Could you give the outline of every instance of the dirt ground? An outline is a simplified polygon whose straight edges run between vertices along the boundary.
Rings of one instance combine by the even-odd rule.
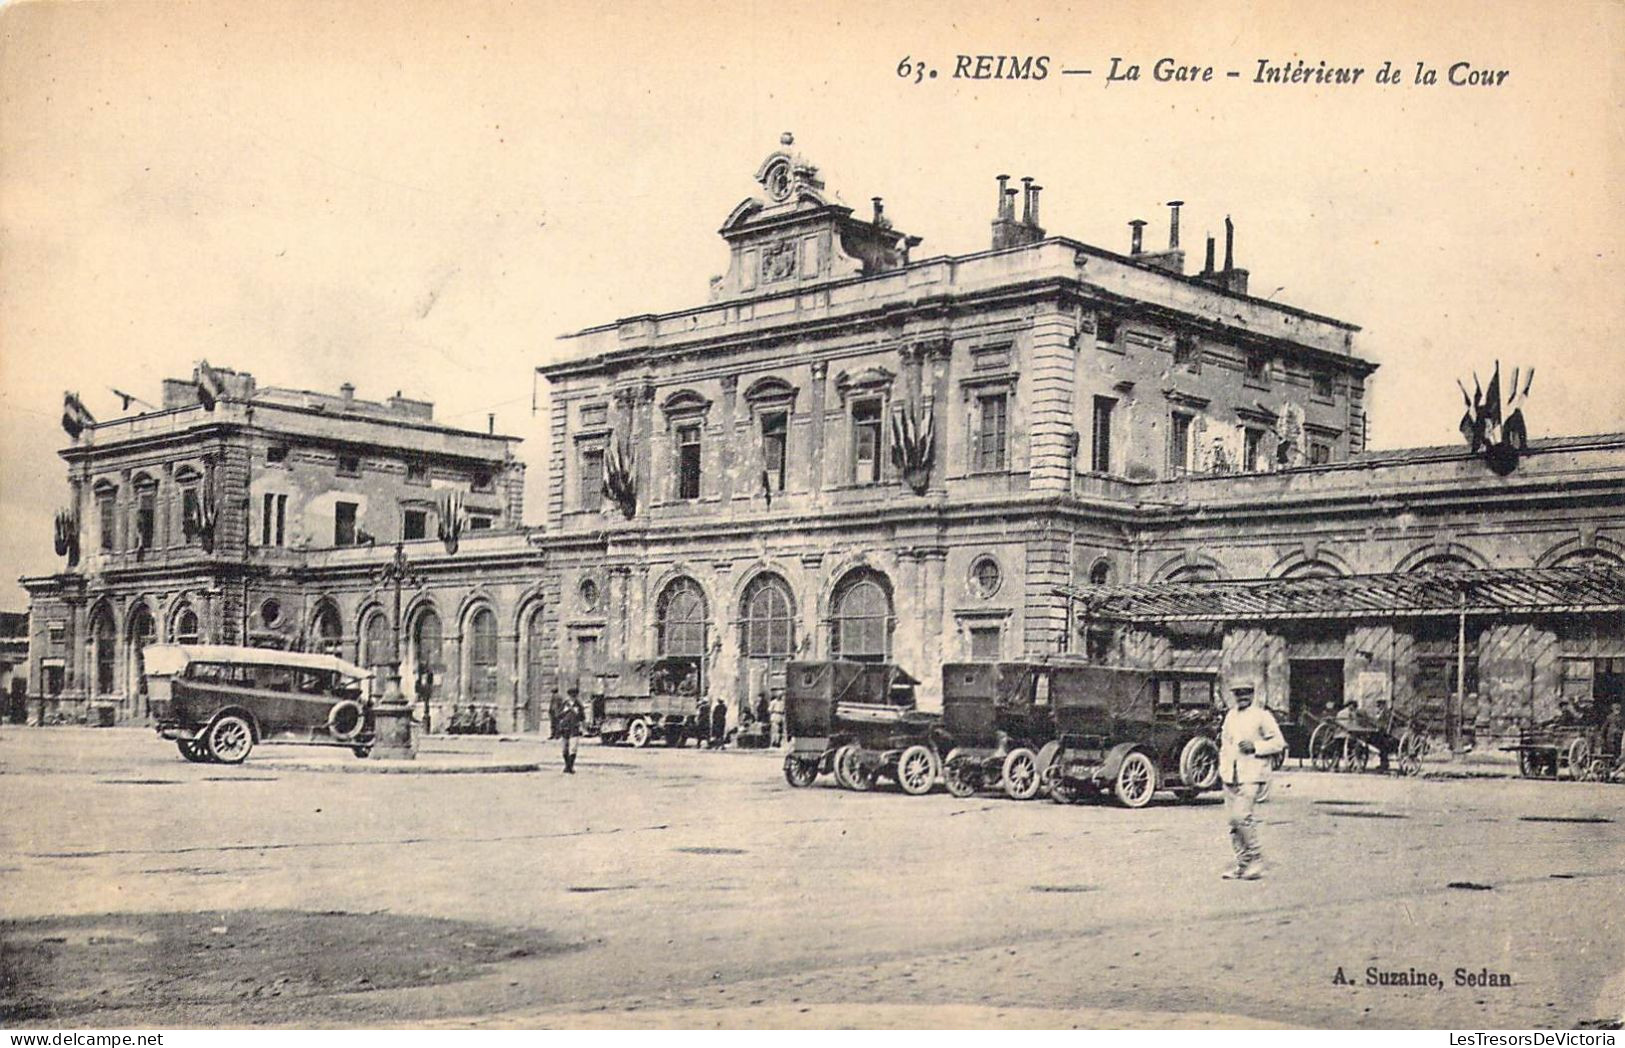
[[[1625,1017],[1625,847],[1620,786],[1510,780],[1416,780],[1286,771],[1264,811],[1269,877],[1249,884],[1217,879],[1229,852],[1217,799],[1144,809],[971,798],[788,788],[772,754],[583,748],[577,776],[561,776],[555,750],[535,741],[429,739],[429,757],[542,764],[526,774],[337,774],[299,748],[263,748],[239,768],[190,764],[146,731],[6,728],[0,737],[0,1017],[10,1025],[122,1027],[302,1026],[1069,1027],[1572,1027]],[[1435,973],[1441,985],[1368,985],[1367,968],[1423,979]],[[1457,974],[1505,974],[1511,986],[1458,985]]]

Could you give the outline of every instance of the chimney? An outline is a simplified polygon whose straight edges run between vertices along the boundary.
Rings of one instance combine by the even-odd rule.
[[[1001,212],[1001,216],[1004,221],[1014,223],[1014,199],[1018,193],[1018,190],[1014,188],[1009,188],[1005,190],[1005,202]]]
[[[494,413],[488,413],[488,434],[494,435],[495,430],[494,425]]]
[[[1136,256],[1142,254],[1142,245],[1143,229],[1148,223],[1144,220],[1135,219],[1129,222],[1131,229],[1131,255]]]
[[[1215,238],[1209,234],[1206,239],[1206,254],[1203,275],[1208,276],[1214,274],[1215,258]]]
[[[340,386],[339,390],[342,400],[347,404],[354,401],[355,387],[353,383],[346,382]]]
[[[881,225],[883,214],[883,205],[881,196],[871,197],[873,208],[873,224],[877,226]]]
[[[1021,180],[1023,184],[1022,194],[1023,198],[1023,209],[1022,224],[1028,226],[1034,225],[1033,216],[1032,184],[1034,180],[1030,177],[1023,177]]]
[[[998,183],[998,195],[996,203],[996,220],[1008,220],[1011,216],[1007,214],[1008,198],[1008,184],[1010,177],[1006,174],[1001,174],[995,177]]]
[[[1247,294],[1250,274],[1247,270],[1236,266],[1234,260],[1234,227],[1230,217],[1226,215],[1225,224],[1225,255],[1223,272],[1217,274],[1214,283],[1228,291],[1239,294]]]
[[[1179,214],[1183,201],[1176,200],[1167,202],[1171,212],[1170,219],[1168,251],[1178,250],[1180,245],[1179,238]]]
[[[1040,227],[1039,210],[1039,197],[1042,187],[1035,184],[1030,187],[1030,219],[1028,224],[1036,229]]]
[[[1234,268],[1234,256],[1233,252],[1234,240],[1234,227],[1231,219],[1228,214],[1225,219],[1225,248],[1224,271],[1228,272]]]

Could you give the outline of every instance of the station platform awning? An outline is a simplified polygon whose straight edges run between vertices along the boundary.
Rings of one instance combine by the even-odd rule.
[[[1227,622],[1332,619],[1373,619],[1468,615],[1597,614],[1625,612],[1625,568],[1590,565],[1581,567],[1483,569],[1322,577],[1218,580],[1150,584],[1061,587],[1060,592],[1075,601],[1075,614],[1092,622],[1121,623]]]

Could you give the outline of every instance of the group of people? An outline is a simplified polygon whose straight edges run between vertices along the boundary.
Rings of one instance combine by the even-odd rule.
[[[708,703],[702,695],[696,703],[695,736],[708,748],[721,749],[741,731],[754,731],[758,724],[767,735],[767,744],[776,748],[785,741],[782,697],[770,697],[764,689],[753,706],[742,707],[739,727],[733,733],[728,730],[728,711],[726,703],[720,699]],[[572,682],[551,717],[553,733],[561,742],[565,774],[573,774],[580,736],[587,721],[578,686]]]

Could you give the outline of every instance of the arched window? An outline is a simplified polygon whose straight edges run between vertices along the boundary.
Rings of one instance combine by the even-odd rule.
[[[1111,571],[1110,564],[1105,561],[1097,562],[1089,571],[1089,582],[1094,585],[1105,585],[1109,583]]]
[[[489,607],[480,607],[469,619],[469,666],[468,694],[474,702],[481,704],[494,703],[497,691],[498,646],[496,617]]]
[[[200,621],[196,612],[189,607],[183,607],[174,617],[173,642],[179,644],[198,644],[201,637]]]
[[[93,651],[95,695],[112,695],[116,687],[116,629],[111,611],[103,604],[94,613],[91,621],[90,632]]]
[[[144,604],[137,604],[131,613],[128,625],[129,653],[127,660],[129,679],[127,690],[130,694],[146,695],[147,691],[144,669],[144,648],[156,641],[156,624],[151,613]]]
[[[832,652],[836,658],[866,661],[887,661],[891,652],[891,636],[894,625],[890,588],[884,576],[875,571],[863,570],[851,574],[836,591],[832,604]]]
[[[794,619],[793,604],[789,588],[781,577],[770,574],[762,574],[753,579],[746,588],[741,604],[741,649],[747,657],[787,657],[794,653]]]
[[[699,658],[705,656],[707,640],[707,609],[704,595],[698,583],[684,576],[672,582],[662,594],[657,606],[657,618],[659,653],[666,657],[682,656]]]
[[[389,663],[392,656],[388,617],[381,611],[376,611],[367,618],[362,634],[363,641],[361,659],[363,665],[374,670]]]
[[[442,646],[442,628],[440,616],[433,608],[425,608],[414,619],[411,634],[411,658],[414,668],[420,671],[425,668],[437,671],[443,667]]]
[[[538,603],[525,618],[523,637],[523,655],[525,671],[525,692],[528,710],[536,717],[542,709],[549,706],[551,697],[545,689],[547,644],[545,614],[545,607]]]
[[[331,604],[323,604],[318,609],[314,619],[312,631],[312,644],[314,652],[326,654],[339,655],[342,644],[342,626],[338,610]]]

